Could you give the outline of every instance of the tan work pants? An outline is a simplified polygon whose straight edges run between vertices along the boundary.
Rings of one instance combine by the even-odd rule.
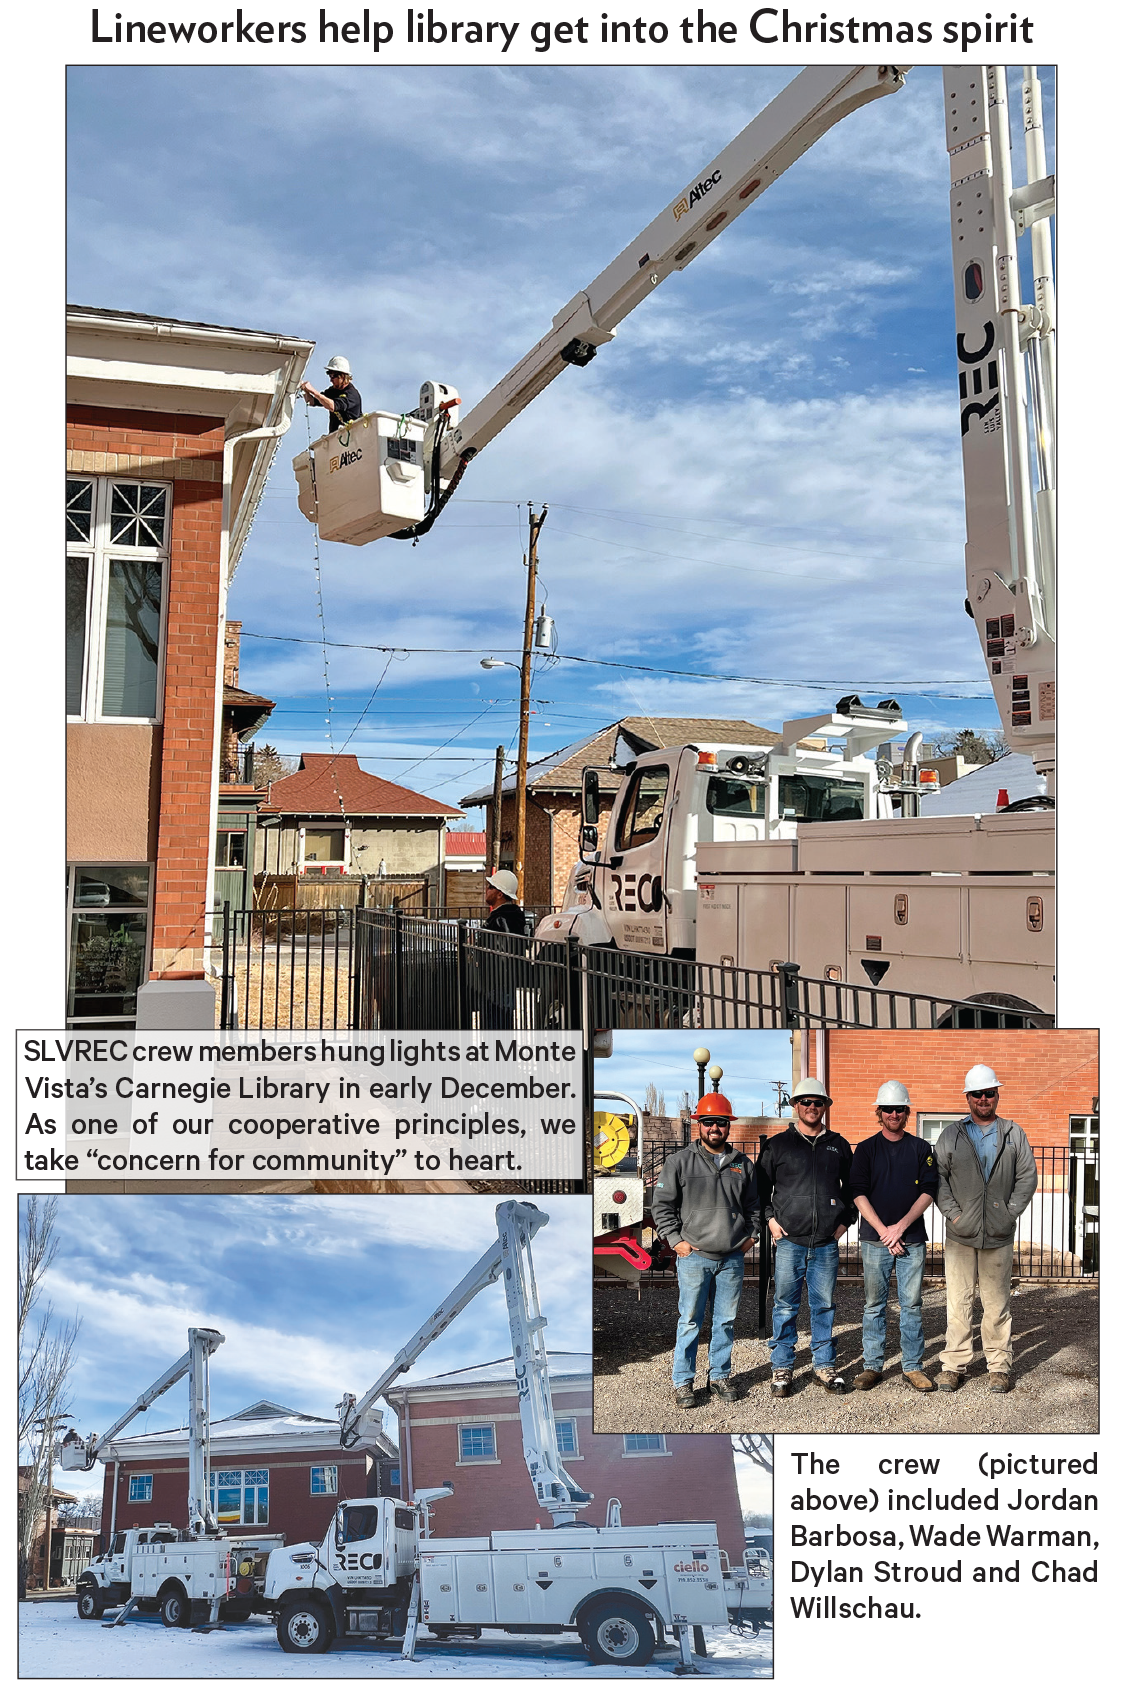
[[[1014,1245],[979,1251],[946,1238],[944,1246],[947,1315],[945,1347],[940,1354],[943,1369],[964,1372],[973,1359],[973,1306],[975,1293],[979,1294],[982,1308],[981,1341],[989,1372],[1009,1372],[1012,1360],[1011,1343],[1012,1324],[1010,1300]]]

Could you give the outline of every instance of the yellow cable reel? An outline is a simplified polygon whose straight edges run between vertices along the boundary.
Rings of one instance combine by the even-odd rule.
[[[600,1111],[594,1114],[594,1162],[597,1167],[610,1168],[618,1164],[629,1152],[631,1135],[629,1126],[618,1114]]]

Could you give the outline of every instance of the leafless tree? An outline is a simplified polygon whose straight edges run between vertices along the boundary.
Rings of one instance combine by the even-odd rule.
[[[665,1100],[664,1093],[651,1082],[646,1088],[643,1108],[646,1114],[661,1117],[665,1117]]]
[[[773,1474],[774,1466],[774,1443],[773,1436],[765,1434],[741,1433],[732,1436],[733,1451],[748,1459],[769,1474]]]
[[[264,786],[294,773],[298,768],[299,763],[296,757],[281,755],[272,744],[268,743],[254,746],[253,781],[256,786]]]
[[[22,1200],[20,1215],[17,1306],[18,1328],[18,1436],[22,1468],[18,1515],[19,1572],[22,1587],[40,1519],[46,1507],[50,1452],[58,1417],[63,1411],[80,1325],[79,1319],[57,1322],[51,1303],[42,1296],[42,1284],[59,1248],[56,1230],[57,1198],[28,1195]]]

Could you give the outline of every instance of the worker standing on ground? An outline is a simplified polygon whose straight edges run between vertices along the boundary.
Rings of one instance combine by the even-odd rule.
[[[511,934],[523,937],[527,934],[526,917],[524,911],[517,902],[518,888],[517,878],[512,871],[499,870],[487,877],[485,884],[485,897],[488,913],[482,925],[484,930]]]
[[[988,1369],[988,1390],[1002,1395],[1011,1389],[1011,1285],[1017,1221],[1039,1185],[1037,1167],[1027,1136],[1018,1124],[997,1116],[1000,1083],[991,1067],[976,1064],[965,1076],[964,1087],[969,1114],[943,1130],[936,1147],[939,1186],[936,1202],[943,1215],[947,1318],[945,1347],[941,1354],[942,1372],[935,1378],[939,1391],[957,1391],[973,1358],[973,1305],[975,1290],[982,1300],[981,1341]]]
[[[667,1157],[654,1188],[652,1214],[659,1234],[676,1253],[679,1315],[672,1372],[676,1406],[689,1409],[697,1403],[694,1381],[698,1339],[711,1293],[712,1319],[709,1353],[709,1387],[721,1401],[732,1403],[740,1398],[730,1374],[734,1326],[743,1284],[745,1254],[760,1230],[759,1203],[753,1162],[729,1144],[732,1104],[722,1093],[709,1093],[701,1098],[691,1118],[697,1126],[698,1139]]]
[[[330,382],[330,391],[325,394],[315,390],[308,381],[301,382],[300,388],[310,405],[325,407],[330,412],[329,431],[334,432],[361,417],[363,412],[361,396],[353,384],[349,360],[345,356],[335,355],[328,363],[326,369]]]
[[[502,935],[487,948],[477,952],[477,969],[480,979],[480,1017],[484,1028],[509,1030],[514,1027],[518,988],[524,982],[528,927],[525,912],[517,902],[518,886],[516,875],[510,870],[497,870],[485,879],[485,898],[488,911],[480,932]]]
[[[797,1083],[790,1098],[796,1121],[765,1143],[757,1168],[766,1219],[774,1244],[774,1291],[771,1348],[773,1397],[787,1397],[792,1389],[798,1315],[805,1286],[810,1309],[813,1378],[830,1393],[846,1392],[844,1377],[837,1371],[833,1331],[840,1239],[857,1218],[850,1185],[852,1149],[842,1137],[824,1126],[826,1111],[832,1101],[821,1082],[809,1077]]]
[[[924,1216],[939,1188],[933,1146],[906,1131],[910,1110],[909,1092],[901,1082],[891,1079],[880,1086],[875,1103],[879,1133],[856,1144],[850,1180],[855,1204],[862,1218],[859,1235],[864,1277],[863,1370],[854,1380],[856,1390],[868,1391],[882,1379],[885,1355],[887,1299],[893,1270],[900,1310],[900,1335],[903,1379],[923,1394],[934,1390],[934,1383],[923,1371],[924,1338],[922,1308],[922,1289],[927,1240]]]

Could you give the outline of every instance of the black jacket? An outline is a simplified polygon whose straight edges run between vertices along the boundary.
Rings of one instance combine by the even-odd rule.
[[[671,1154],[665,1161],[653,1192],[652,1214],[660,1236],[673,1248],[683,1240],[710,1256],[724,1256],[741,1249],[749,1238],[757,1237],[760,1225],[759,1202],[752,1162],[740,1151],[730,1150],[731,1159],[718,1168],[697,1141]]]
[[[525,938],[528,934],[525,913],[519,905],[512,901],[506,901],[490,911],[482,924],[482,930],[510,934]]]
[[[766,1221],[776,1220],[793,1242],[810,1248],[828,1244],[840,1226],[851,1226],[857,1218],[850,1182],[853,1149],[840,1135],[828,1129],[810,1140],[792,1125],[765,1142],[756,1168]]]

